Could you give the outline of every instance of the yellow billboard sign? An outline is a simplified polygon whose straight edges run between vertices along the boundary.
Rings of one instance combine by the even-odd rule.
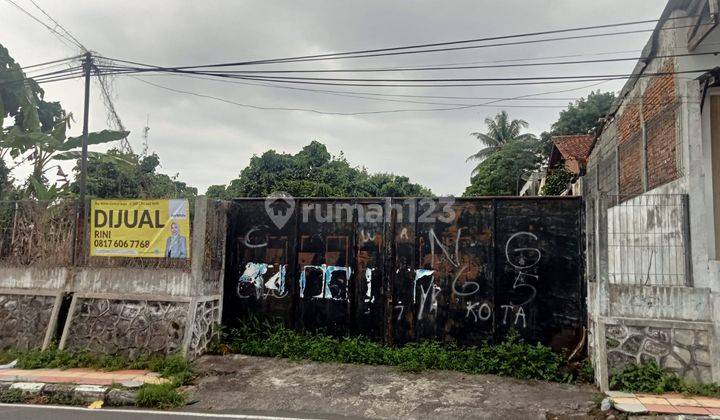
[[[112,200],[99,199],[91,201],[90,222],[90,255],[108,257],[180,258],[190,258],[190,239],[189,204],[187,199],[130,200]]]

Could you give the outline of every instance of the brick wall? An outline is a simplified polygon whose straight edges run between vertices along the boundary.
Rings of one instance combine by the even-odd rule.
[[[653,123],[646,125],[647,141],[647,156],[648,188],[651,189],[678,178],[678,173],[676,161],[676,141],[675,118],[675,112],[674,108],[670,108],[669,110],[659,115]]]
[[[641,95],[631,94],[624,100],[625,106],[616,118],[619,171],[619,194],[632,196],[644,193],[643,181],[644,161],[647,167],[647,189],[652,189],[675,179],[679,176],[677,165],[677,150],[675,105],[677,101],[676,87],[673,75],[651,77]],[[674,60],[668,59],[657,69],[648,71],[661,73],[674,71]],[[643,134],[643,124],[645,129]]]
[[[617,116],[617,126],[618,144],[622,145],[634,137],[640,134],[641,130],[640,111],[637,102],[637,98],[630,97],[626,99],[629,103],[625,108],[622,113]]]
[[[655,77],[651,78],[643,95],[643,119],[647,122],[652,120],[675,102],[676,98],[676,93],[674,79],[674,75]],[[662,66],[657,72],[660,73],[674,71],[673,59],[669,59],[664,62]]]
[[[637,135],[630,140],[627,140],[619,146],[619,195],[632,196],[643,193],[642,174],[642,139],[640,135]]]

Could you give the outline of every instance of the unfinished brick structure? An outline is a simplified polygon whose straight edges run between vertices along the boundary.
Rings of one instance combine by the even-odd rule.
[[[719,219],[720,200],[712,198],[720,185],[720,160],[711,157],[720,154],[720,96],[716,96],[714,69],[720,66],[720,60],[713,53],[720,38],[717,26],[717,0],[671,1],[667,5],[639,61],[597,134],[583,183],[586,211],[589,342],[598,384],[607,389],[609,375],[630,363],[654,361],[691,381],[702,382],[720,381],[720,302]]]

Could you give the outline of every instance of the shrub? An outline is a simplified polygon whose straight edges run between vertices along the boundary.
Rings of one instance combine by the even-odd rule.
[[[622,371],[615,374],[611,377],[609,385],[611,389],[621,390],[633,392],[650,392],[654,393],[673,392],[679,392],[688,394],[699,395],[714,397],[720,397],[720,384],[715,383],[707,384],[702,384],[690,383],[682,380],[674,373],[663,369],[655,362],[649,362],[638,365],[633,364],[625,367]]]
[[[176,386],[170,382],[165,384],[146,384],[140,387],[136,400],[136,405],[140,407],[146,407],[164,409],[179,407],[186,404],[186,395],[178,391]]]
[[[650,362],[638,365],[634,364],[628,365],[620,372],[612,376],[609,384],[611,389],[623,390],[633,392],[649,392],[658,393],[676,391],[680,390],[680,380],[676,375],[663,369],[655,362]]]

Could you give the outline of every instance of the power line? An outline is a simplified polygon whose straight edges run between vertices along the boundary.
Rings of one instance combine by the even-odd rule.
[[[53,64],[59,63],[63,63],[69,61],[74,60],[80,57],[82,55],[75,55],[77,56],[68,57],[60,59],[50,61],[26,66],[21,66],[22,70],[26,70],[32,68],[40,67]]]
[[[459,110],[482,107],[513,108],[561,108],[565,110],[566,106],[518,105],[493,105],[499,102],[510,99],[521,99],[525,96],[532,96],[530,95],[523,95],[512,98],[505,98],[480,104],[437,104],[440,105],[459,105],[450,107],[438,108],[395,109],[391,110],[368,111],[354,112],[336,112],[322,111],[310,108],[282,107],[262,106],[243,103],[211,95],[174,88],[151,82],[135,76],[128,76],[134,79],[146,84],[169,91],[176,93],[189,95],[218,101],[241,107],[262,110],[289,111],[295,111],[308,112],[322,115],[345,116],[352,116],[382,114],[400,113],[409,112],[435,112]],[[584,89],[592,86],[585,86],[578,89]]]
[[[487,106],[484,104],[475,104],[444,108],[431,108],[403,109],[374,111],[352,112],[330,112],[307,108],[279,107],[261,106],[237,102],[211,95],[173,88],[148,81],[136,76],[128,76],[143,83],[176,93],[184,94],[218,101],[242,107],[261,110],[294,111],[308,112],[323,115],[350,116],[396,113],[405,112],[429,112],[446,111]],[[544,106],[505,106],[508,107],[516,107],[531,108],[535,107],[542,108],[548,108]]]
[[[280,62],[313,61],[317,59],[335,59],[348,56],[367,57],[377,55],[358,55],[363,54],[394,51],[386,55],[394,55],[402,53],[412,53],[446,51],[442,49],[415,51],[400,51],[403,50],[472,43],[552,34],[616,27],[637,25],[657,22],[661,19],[652,19],[627,22],[579,27],[522,33],[443,42],[419,44],[386,48],[370,49],[290,57],[229,63],[223,63],[199,66],[186,66],[181,68],[186,69],[208,67],[222,67],[242,65],[276,63]],[[626,31],[613,33],[589,35],[594,36],[613,35],[631,33],[637,33],[637,31]],[[481,48],[489,46],[511,45],[509,44],[492,44],[483,46],[462,47],[458,49],[475,48]],[[665,20],[684,19],[703,15],[694,15],[681,17],[669,17]],[[551,39],[524,41],[528,43],[552,40],[560,40],[564,38]],[[654,31],[653,29],[639,31],[640,32]],[[564,39],[578,39],[573,37],[568,37]]]
[[[17,79],[0,81],[0,85],[6,84],[23,83],[30,81],[34,81],[38,83],[45,80],[49,78],[60,77],[64,77],[70,74],[74,74],[83,67],[78,66],[74,66],[76,67],[67,68],[60,70],[49,72],[32,77],[24,77]]]
[[[68,47],[72,48],[68,43],[74,44],[74,41],[63,34],[59,32],[55,29],[51,27],[41,20],[39,19],[14,1],[12,0],[5,0],[9,3],[34,20],[56,35],[56,37]],[[75,45],[81,47],[81,45]]]
[[[384,97],[399,97],[418,98],[441,99],[460,99],[483,100],[509,100],[512,98],[492,97],[451,96],[419,95],[387,94],[369,92],[341,91],[305,88],[259,83],[244,82],[237,80],[230,80],[176,73],[162,73],[160,74],[144,74],[143,77],[156,76],[176,76],[216,82],[237,84],[247,86],[265,87],[300,91],[338,96],[356,97],[367,99],[378,99],[371,96]],[[580,99],[577,97],[559,97],[557,98],[530,98],[527,100],[542,101],[570,101]]]
[[[608,62],[634,61],[643,59],[643,57],[628,57],[624,58],[616,58],[589,60],[583,60],[552,62],[529,63],[523,64],[474,65],[465,66],[409,67],[374,69],[298,69],[264,70],[224,71],[213,70],[213,73],[224,74],[264,74],[287,73],[352,73],[375,72],[398,72],[456,70],[526,67],[562,65],[592,64]],[[712,51],[708,52],[675,54],[653,56],[653,59],[684,57],[712,55],[719,55],[720,51]]]
[[[492,81],[545,80],[582,79],[586,80],[604,78],[632,77],[633,75],[620,74],[614,75],[553,76],[542,76],[522,78],[477,78],[429,79],[379,79],[357,78],[326,78],[296,77],[277,75],[272,74],[265,77],[264,73],[294,72],[353,72],[376,71],[405,71],[492,68],[579,64],[591,64],[605,62],[627,61],[642,59],[642,57],[634,57],[632,58],[614,58],[594,60],[582,60],[538,63],[493,65],[486,66],[436,67],[432,68],[424,67],[407,68],[403,70],[391,69],[345,69],[333,70],[329,69],[315,70],[282,70],[216,71],[209,72],[184,70],[180,67],[172,67],[172,68],[143,64],[144,67],[116,66],[106,65],[102,67],[104,71],[121,73],[142,72],[156,72],[160,71],[169,72],[199,74],[221,77],[235,76],[240,79],[259,80],[271,82],[280,82],[291,80],[333,81],[395,82],[405,83],[414,82],[430,83],[441,82],[476,81]],[[720,51],[710,51],[708,52],[658,55],[655,59],[712,55],[720,54]]]
[[[338,78],[316,77],[278,76],[266,76],[267,78],[278,81],[294,80],[317,81],[346,82],[368,82],[425,83],[448,82],[495,82],[518,81],[547,80],[566,80],[579,79],[604,78],[623,78],[653,76],[663,76],[687,73],[706,72],[712,69],[702,69],[699,70],[663,72],[645,73],[636,75],[632,74],[612,74],[588,75],[537,76],[511,77],[493,77],[475,78],[471,77],[461,78],[446,78],[418,79],[364,78]],[[213,73],[207,73],[219,76],[226,73]],[[246,77],[246,73],[239,73],[236,75]]]
[[[87,50],[83,44],[70,32],[51,16],[43,9],[33,0],[28,0],[39,10],[58,27],[64,31],[80,49],[86,52]]]
[[[58,35],[66,39],[70,38],[82,51],[87,52],[88,50],[74,35],[41,7],[33,0],[29,0],[36,8],[66,34],[67,36],[61,34],[43,22],[31,13],[20,6],[12,0],[7,0],[33,19]],[[110,94],[110,89],[107,81],[105,77],[98,74],[98,82],[101,87],[101,92],[104,104],[109,116],[108,118],[113,121],[119,130],[125,131],[124,126],[117,112]],[[121,149],[125,151],[130,151],[132,150],[126,136],[121,142]],[[38,83],[45,83],[53,81],[66,80],[70,78],[62,78],[64,79],[38,81]]]

